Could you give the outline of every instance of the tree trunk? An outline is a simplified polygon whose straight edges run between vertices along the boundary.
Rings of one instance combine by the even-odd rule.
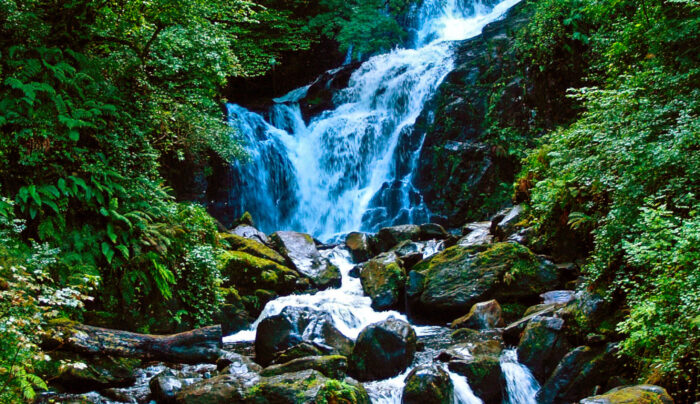
[[[170,335],[150,335],[103,328],[74,323],[54,326],[44,339],[44,348],[48,350],[58,349],[88,355],[105,355],[136,358],[177,363],[214,363],[219,356],[222,345],[222,333],[220,325],[207,327]]]

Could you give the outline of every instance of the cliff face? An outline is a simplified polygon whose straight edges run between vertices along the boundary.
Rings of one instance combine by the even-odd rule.
[[[518,168],[518,156],[508,150],[515,144],[515,139],[502,138],[497,127],[509,127],[532,138],[537,134],[530,128],[535,114],[532,88],[519,70],[514,43],[516,33],[527,21],[530,13],[527,2],[522,2],[511,10],[504,19],[488,25],[481,36],[455,44],[457,57],[455,69],[447,76],[430,102],[416,122],[412,139],[425,138],[414,183],[423,195],[426,203],[434,215],[433,220],[452,226],[457,226],[468,220],[475,220],[494,213],[509,201],[512,193],[510,185]]]

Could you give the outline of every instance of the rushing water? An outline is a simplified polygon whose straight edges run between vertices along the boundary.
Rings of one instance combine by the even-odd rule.
[[[528,368],[518,362],[517,357],[516,349],[509,349],[502,352],[500,360],[501,368],[506,381],[506,388],[508,400],[505,404],[537,404],[535,397],[540,387],[538,383]]]
[[[478,35],[486,24],[499,18],[519,0],[504,0],[490,8],[480,1],[454,0],[425,0],[414,16],[413,49],[398,49],[370,58],[352,74],[348,86],[334,95],[336,108],[314,117],[307,124],[302,117],[298,103],[306,94],[308,85],[275,100],[275,104],[266,113],[258,114],[237,105],[228,105],[230,121],[244,140],[251,157],[249,161],[235,164],[232,168],[227,205],[238,213],[248,209],[264,231],[284,229],[302,230],[325,240],[336,234],[362,229],[370,231],[391,224],[428,222],[430,215],[412,181],[423,139],[412,139],[412,128],[427,101],[447,74],[454,68],[452,41],[466,39]]]

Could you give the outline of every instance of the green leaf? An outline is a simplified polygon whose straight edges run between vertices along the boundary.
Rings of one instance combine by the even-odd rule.
[[[101,246],[101,250],[103,254],[106,258],[108,263],[111,263],[112,259],[114,255],[114,251],[108,243],[102,241]]]
[[[112,243],[116,243],[117,238],[117,234],[115,232],[114,227],[112,223],[108,223],[107,226],[107,234]]]

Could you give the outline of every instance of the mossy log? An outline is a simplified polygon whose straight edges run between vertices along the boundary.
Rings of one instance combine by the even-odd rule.
[[[106,355],[178,363],[215,363],[220,354],[220,350],[222,346],[222,333],[220,325],[211,326],[171,335],[156,335],[142,334],[119,330],[109,329],[74,323],[63,323],[52,326],[44,338],[44,348],[48,350],[59,350],[68,351],[84,355]]]

